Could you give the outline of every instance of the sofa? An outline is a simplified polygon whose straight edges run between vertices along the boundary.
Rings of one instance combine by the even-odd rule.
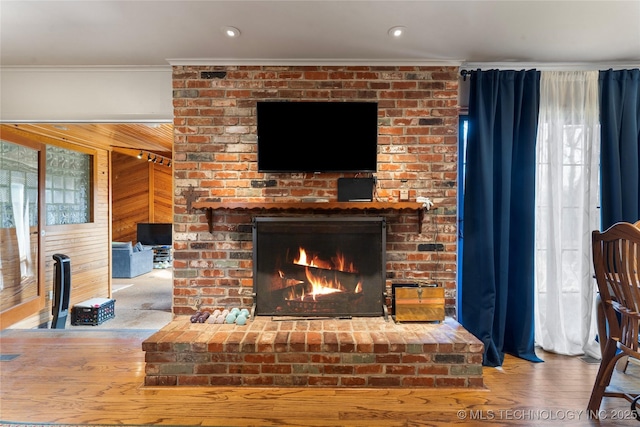
[[[153,261],[154,253],[151,247],[146,247],[138,243],[134,246],[131,242],[112,242],[112,278],[132,278],[152,271],[154,267]]]

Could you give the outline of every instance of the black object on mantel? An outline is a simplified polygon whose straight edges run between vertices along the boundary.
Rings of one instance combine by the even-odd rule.
[[[361,201],[372,201],[373,195],[373,191],[375,184],[375,178],[338,178],[338,202]]]

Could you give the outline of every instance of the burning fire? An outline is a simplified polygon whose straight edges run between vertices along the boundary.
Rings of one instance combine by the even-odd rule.
[[[317,255],[312,256],[308,256],[304,248],[299,248],[299,257],[293,260],[294,264],[305,266],[314,267],[330,270],[334,270],[351,273],[356,273],[358,272],[352,262],[348,263],[344,255],[339,253],[329,261],[320,259]]]
[[[308,266],[305,270],[306,277],[312,287],[311,296],[315,301],[318,295],[326,295],[334,293],[343,292],[344,290],[340,282],[338,281],[333,281],[326,277],[315,276]],[[304,300],[305,295],[303,295],[301,300]]]
[[[299,248],[299,255],[293,262],[294,264],[304,266],[306,278],[311,287],[311,292],[300,297],[303,301],[308,295],[315,301],[318,296],[339,293],[347,291],[336,274],[327,274],[326,270],[350,273],[356,273],[358,272],[352,262],[348,263],[343,255],[339,253],[330,260],[326,260],[320,259],[317,255],[309,256],[304,248]],[[358,283],[355,290],[355,294],[362,292],[362,284]],[[323,270],[318,272],[319,274],[314,273],[314,268]]]

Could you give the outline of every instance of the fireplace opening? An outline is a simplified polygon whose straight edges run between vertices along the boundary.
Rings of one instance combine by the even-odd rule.
[[[255,308],[255,315],[347,317],[345,316],[381,316],[383,312],[386,262],[385,258],[386,240],[386,227],[384,218],[378,217],[260,217],[254,218],[253,231],[253,256]]]

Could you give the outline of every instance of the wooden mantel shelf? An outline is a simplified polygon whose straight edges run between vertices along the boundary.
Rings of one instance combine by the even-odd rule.
[[[417,212],[419,217],[419,232],[421,232],[421,226],[425,209],[423,203],[413,202],[213,202],[201,201],[191,203],[191,209],[207,210],[209,226],[209,231],[213,233],[213,211],[218,210],[264,210],[271,211],[275,210],[280,211],[308,210],[321,211],[346,211],[350,210],[363,211],[404,210],[413,210]]]

